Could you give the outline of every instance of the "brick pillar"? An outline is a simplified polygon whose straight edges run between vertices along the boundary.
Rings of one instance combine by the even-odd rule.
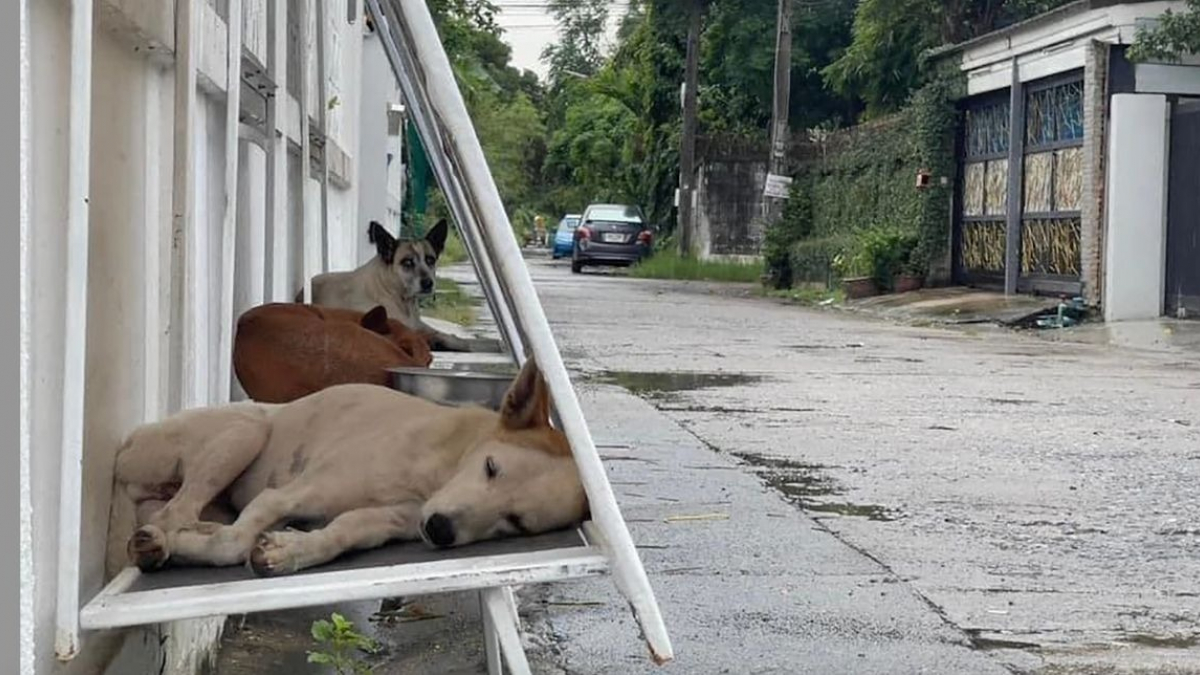
[[[1082,198],[1081,209],[1081,278],[1085,302],[1091,306],[1099,306],[1102,298],[1104,228],[1105,218],[1104,210],[1106,171],[1106,157],[1108,94],[1108,64],[1109,44],[1093,41],[1085,49],[1085,59],[1083,101],[1084,127]]]

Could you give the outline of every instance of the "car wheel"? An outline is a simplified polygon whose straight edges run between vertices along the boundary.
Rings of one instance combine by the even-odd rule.
[[[577,260],[572,260],[571,265],[571,269],[572,273],[579,274],[582,270],[582,263]]]

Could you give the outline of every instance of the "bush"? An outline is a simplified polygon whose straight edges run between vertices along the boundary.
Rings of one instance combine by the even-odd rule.
[[[850,245],[851,240],[846,237],[828,237],[817,239],[811,239],[794,243],[789,250],[787,265],[789,272],[789,287],[795,282],[824,283],[831,286],[836,277],[840,277],[841,273],[836,269],[835,261],[844,256]]]
[[[796,279],[792,263],[793,245],[811,235],[813,222],[811,186],[803,173],[793,180],[780,220],[767,227],[764,235],[763,254],[766,273],[771,285],[777,289],[790,288],[794,281],[807,279]]]
[[[758,281],[762,273],[762,264],[722,260],[701,260],[694,256],[684,258],[676,250],[664,250],[644,259],[630,269],[630,276],[638,278],[754,283]]]
[[[863,274],[870,275],[880,288],[891,288],[895,276],[908,270],[919,239],[917,234],[905,232],[899,229],[885,227],[872,229],[861,233],[856,244],[861,266],[866,268]]]

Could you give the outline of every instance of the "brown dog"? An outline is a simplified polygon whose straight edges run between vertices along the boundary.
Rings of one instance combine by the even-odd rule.
[[[327,562],[350,550],[377,547],[390,540],[423,540],[433,547],[449,547],[502,536],[541,533],[577,524],[588,516],[587,500],[565,435],[550,425],[548,388],[532,358],[512,382],[499,412],[479,408],[443,406],[387,388],[355,384],[334,386],[288,404],[237,403],[219,407],[192,409],[135,430],[115,458],[114,503],[122,497],[136,505],[136,530],[128,540],[127,554],[142,571],[156,570],[170,562],[214,566],[236,565],[248,561],[258,575],[285,574]],[[202,513],[216,514],[220,505],[238,514],[232,524],[199,521]],[[309,532],[273,530],[278,525],[297,521],[324,524]],[[119,523],[110,529],[110,536],[121,537]]]
[[[386,369],[392,367],[426,367],[432,362],[432,355],[426,339],[396,320],[388,318],[384,307],[378,306],[368,312],[288,303],[271,303],[252,308],[239,316],[233,345],[233,369],[243,388],[252,400],[270,403],[286,403],[336,384],[355,383],[388,385]]]

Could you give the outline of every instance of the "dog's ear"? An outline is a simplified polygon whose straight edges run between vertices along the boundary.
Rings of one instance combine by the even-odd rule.
[[[368,330],[381,335],[386,335],[390,334],[390,328],[386,308],[381,305],[377,305],[363,315],[360,321],[360,325]]]
[[[534,359],[530,356],[506,393],[501,408],[502,425],[511,430],[518,430],[550,426],[549,411],[549,393],[548,388]]]
[[[433,248],[436,256],[440,256],[444,248],[448,233],[448,224],[445,218],[441,218],[429,231],[424,238]]]
[[[377,251],[380,258],[387,264],[392,264],[396,248],[396,239],[392,237],[388,231],[379,223],[375,221],[371,221],[368,230],[369,241],[376,245]]]

